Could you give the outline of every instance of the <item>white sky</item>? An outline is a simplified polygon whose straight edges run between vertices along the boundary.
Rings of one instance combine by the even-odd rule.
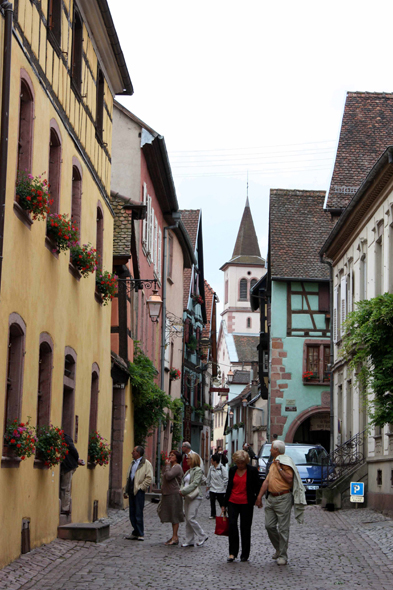
[[[173,172],[180,208],[203,208],[205,277],[223,301],[223,275],[218,268],[231,257],[246,198],[247,169],[249,176],[249,199],[262,255],[266,258],[269,188],[326,190],[329,185],[345,99],[347,91],[393,91],[392,2],[387,0],[298,1],[230,0],[109,0],[109,4],[134,87],[134,96],[119,99],[131,111],[165,137]]]

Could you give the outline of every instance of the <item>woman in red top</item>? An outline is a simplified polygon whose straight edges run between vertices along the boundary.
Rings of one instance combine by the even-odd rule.
[[[241,450],[233,453],[233,461],[236,466],[231,468],[229,472],[228,485],[223,504],[222,513],[228,508],[229,524],[229,553],[228,562],[233,562],[237,557],[239,550],[239,543],[238,518],[240,514],[240,531],[242,546],[241,561],[247,561],[250,553],[251,539],[251,528],[253,516],[254,505],[261,486],[257,468],[248,465],[250,459],[247,452]]]

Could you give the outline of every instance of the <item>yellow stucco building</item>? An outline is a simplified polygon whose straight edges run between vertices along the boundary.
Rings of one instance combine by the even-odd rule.
[[[74,440],[80,456],[87,463],[88,436],[92,427],[111,440],[112,392],[110,343],[111,310],[96,292],[95,272],[83,278],[70,262],[69,251],[56,253],[46,231],[46,221],[33,219],[20,205],[15,189],[18,169],[48,178],[52,200],[51,212],[70,215],[79,228],[80,244],[91,243],[100,253],[99,266],[112,272],[113,213],[110,204],[111,153],[113,97],[117,94],[132,94],[132,87],[117,38],[106,0],[15,0],[13,8],[3,1],[0,18],[1,70],[2,82],[9,94],[9,122],[0,129],[2,146],[8,146],[8,156],[2,167],[1,191],[4,204],[0,305],[0,419],[2,437],[8,421],[17,418],[32,425],[49,423],[64,428]],[[57,528],[60,522],[59,491],[60,468],[46,469],[34,456],[22,461],[11,457],[2,441],[2,456],[0,474],[0,568],[21,554],[21,525],[29,529],[31,548],[57,537]],[[92,521],[94,507],[98,519],[106,514],[109,468],[98,466],[94,469],[86,466],[77,470],[72,479],[72,522]],[[11,74],[7,80],[7,54],[11,55]],[[12,27],[7,48],[7,18]]]

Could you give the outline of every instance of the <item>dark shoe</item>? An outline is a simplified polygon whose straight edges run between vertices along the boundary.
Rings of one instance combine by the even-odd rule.
[[[248,560],[248,558],[242,557],[241,558],[241,562],[247,562]]]
[[[139,538],[136,535],[132,534],[130,535],[125,537],[126,540],[136,540]]]
[[[175,545],[179,545],[179,541],[178,540],[176,541],[171,541],[165,544],[171,546]]]
[[[229,563],[234,561],[236,559],[235,557],[231,557],[231,556],[227,558],[227,562]]]

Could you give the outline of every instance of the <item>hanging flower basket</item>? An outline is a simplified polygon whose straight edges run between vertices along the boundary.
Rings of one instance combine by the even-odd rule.
[[[181,375],[181,371],[172,367],[170,369],[170,380],[172,381],[180,379]]]
[[[101,294],[103,301],[103,305],[107,305],[114,297],[117,293],[118,289],[117,282],[118,276],[107,271],[97,270],[96,277],[96,288],[97,292]]]
[[[200,295],[193,295],[192,298],[194,302],[195,303],[199,304],[203,304],[204,300],[203,299]]]
[[[30,417],[26,423],[22,422],[19,423],[18,419],[8,423],[4,436],[4,441],[8,448],[14,456],[19,457],[22,461],[34,454],[36,449],[36,437],[33,429],[29,424]]]
[[[42,460],[46,467],[51,468],[61,463],[68,453],[68,447],[66,441],[65,443],[64,431],[57,427],[51,426],[42,426],[37,431],[36,458]]]
[[[59,253],[67,250],[76,245],[78,238],[78,229],[74,223],[69,219],[67,214],[50,214],[47,218],[47,232],[48,236],[56,245],[56,252]]]
[[[90,434],[89,438],[88,453],[88,461],[97,465],[104,466],[108,464],[111,453],[111,450],[108,443],[106,441],[96,430]]]
[[[187,348],[191,351],[195,352],[197,348],[198,344],[196,337],[193,335],[189,337],[189,341],[186,344]]]
[[[97,256],[96,249],[93,248],[90,243],[82,246],[79,243],[71,247],[71,259],[72,263],[79,271],[83,277],[85,277],[97,270]]]
[[[50,212],[50,207],[53,203],[48,192],[49,186],[46,178],[42,180],[41,176],[36,177],[24,171],[18,171],[18,175],[16,185],[16,193],[20,207],[25,210],[31,213],[33,219],[44,219]]]

